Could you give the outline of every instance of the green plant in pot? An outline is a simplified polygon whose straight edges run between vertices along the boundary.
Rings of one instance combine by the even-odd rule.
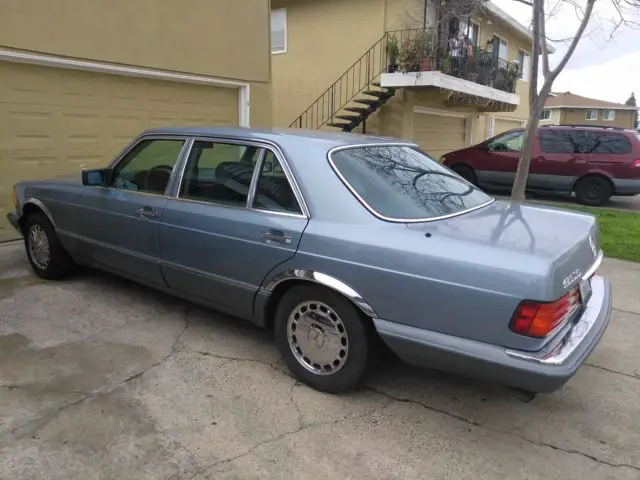
[[[417,43],[416,43],[415,39],[408,39],[402,43],[402,45],[399,50],[398,57],[398,70],[404,73],[419,71],[420,63],[420,57]]]
[[[394,36],[390,36],[387,40],[386,47],[386,51],[388,62],[387,73],[394,73],[398,68],[398,61],[399,51],[400,51],[397,38]]]

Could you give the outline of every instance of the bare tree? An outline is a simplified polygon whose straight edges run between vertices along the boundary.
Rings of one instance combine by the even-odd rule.
[[[586,5],[582,6],[575,0],[557,0],[552,10],[557,10],[560,3],[567,3],[573,6],[581,20],[580,24],[565,54],[555,68],[551,69],[549,63],[548,41],[550,40],[546,32],[546,21],[548,17],[545,7],[545,0],[514,0],[532,7],[532,43],[531,68],[532,72],[529,95],[529,107],[530,111],[524,136],[521,156],[519,161],[511,195],[512,200],[521,201],[525,200],[525,190],[530,167],[535,135],[539,122],[540,115],[544,107],[545,102],[550,93],[554,82],[560,73],[564,69],[579,43],[592,16],[595,0],[586,0]],[[627,20],[627,14],[637,13],[640,2],[636,0],[611,0],[618,17],[612,20],[613,27],[610,37],[614,35],[622,25],[637,25],[633,20]],[[542,76],[542,86],[538,90],[538,75],[541,69]]]

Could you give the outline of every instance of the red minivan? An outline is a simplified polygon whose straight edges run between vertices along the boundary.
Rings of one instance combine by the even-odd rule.
[[[605,204],[612,195],[632,196],[640,193],[640,133],[634,130],[612,127],[600,127],[580,125],[552,125],[538,127],[526,190],[533,192],[552,192],[570,195],[574,192],[579,203],[595,206]],[[498,135],[479,144],[443,155],[440,160],[461,176],[482,188],[493,189],[510,189],[514,180],[523,143],[524,129],[513,129]]]

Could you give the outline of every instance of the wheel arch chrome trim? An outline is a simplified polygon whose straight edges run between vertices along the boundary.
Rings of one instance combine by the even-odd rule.
[[[276,287],[284,282],[294,280],[300,280],[325,286],[341,294],[353,303],[364,313],[371,318],[378,318],[377,314],[371,305],[355,290],[347,284],[340,280],[330,275],[320,272],[308,269],[289,269],[278,274],[268,281],[264,289],[269,295],[274,291]]]
[[[21,211],[22,215],[26,206],[30,204],[34,205],[40,209],[47,217],[55,229],[56,228],[56,224],[51,213],[47,207],[46,207],[42,201],[35,197],[28,197],[25,201],[21,207]]]

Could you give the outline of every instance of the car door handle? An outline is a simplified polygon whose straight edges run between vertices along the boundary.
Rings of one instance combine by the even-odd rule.
[[[158,216],[157,212],[153,211],[151,207],[145,207],[138,209],[137,212],[139,216],[149,218],[154,218]]]
[[[277,242],[281,243],[290,244],[292,240],[290,236],[285,236],[283,231],[276,230],[269,230],[262,233],[261,236],[262,239],[268,242]]]

